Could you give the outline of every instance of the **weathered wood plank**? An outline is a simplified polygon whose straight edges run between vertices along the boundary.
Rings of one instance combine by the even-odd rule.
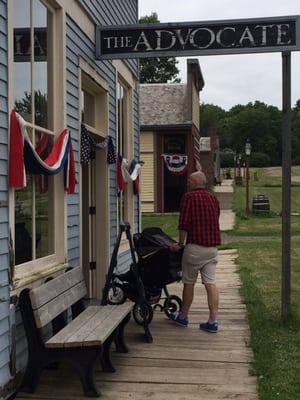
[[[78,332],[79,329],[86,324],[88,320],[94,316],[99,310],[99,306],[90,306],[84,311],[74,320],[71,322],[54,336],[48,340],[45,344],[46,347],[51,348],[64,347],[65,342],[75,333],[73,332]]]
[[[44,305],[54,298],[66,291],[70,288],[83,281],[83,276],[81,267],[77,267],[63,274],[40,286],[35,289],[31,290],[30,295],[32,306],[34,310]]]
[[[104,306],[89,306],[93,309],[90,314],[85,310],[86,316],[80,316],[80,315],[65,328],[46,343],[46,347],[77,347],[86,346],[101,345],[106,339],[117,327],[124,318],[132,309],[133,303],[127,302],[122,305],[114,306],[110,305]],[[91,335],[93,339],[89,339]],[[77,319],[81,319],[78,322]]]
[[[95,327],[94,331],[87,336],[84,345],[89,346],[97,344],[98,338],[102,336],[104,341],[113,331],[119,324],[122,319],[130,312],[133,306],[133,303],[129,302],[124,303],[124,304],[116,306],[113,310],[109,316],[108,324],[105,319],[104,323],[99,324]]]
[[[74,286],[67,291],[58,296],[40,308],[34,311],[34,315],[38,329],[44,326],[51,321],[57,316],[67,309],[72,305],[85,296],[87,292],[85,282],[81,282],[75,286]]]

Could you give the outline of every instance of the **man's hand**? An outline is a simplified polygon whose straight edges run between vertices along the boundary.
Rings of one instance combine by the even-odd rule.
[[[171,245],[170,244],[169,248],[171,251],[176,252],[180,251],[183,247],[183,245],[179,243],[175,243]]]

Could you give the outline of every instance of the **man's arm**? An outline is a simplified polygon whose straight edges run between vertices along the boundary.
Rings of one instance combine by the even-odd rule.
[[[186,241],[187,233],[187,232],[183,230],[179,230],[179,244],[180,246],[184,246]]]

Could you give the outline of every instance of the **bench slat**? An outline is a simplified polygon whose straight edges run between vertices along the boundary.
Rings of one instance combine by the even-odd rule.
[[[125,317],[131,310],[134,304],[130,302],[123,303],[125,304],[115,306],[115,308],[111,314],[110,313],[109,319],[105,319],[102,324],[97,325],[93,331],[86,338],[83,344],[85,346],[92,346],[98,343],[98,337],[103,337],[104,341],[114,330]]]
[[[40,308],[34,311],[34,315],[37,327],[40,328],[47,324],[60,314],[85,296],[87,292],[85,282],[80,282],[80,283],[64,292]]]
[[[90,306],[80,314],[73,320],[68,323],[68,325],[61,330],[54,336],[49,339],[44,345],[48,348],[55,347],[55,348],[59,347],[63,347],[68,338],[74,335],[74,332],[77,332],[80,328],[86,324],[89,319],[94,317],[94,316],[99,310],[99,306]]]
[[[83,281],[83,275],[81,267],[76,267],[69,271],[36,288],[30,291],[30,296],[32,307],[34,310],[41,307],[72,287]]]
[[[111,305],[103,306],[91,306],[77,317],[76,319],[72,321],[61,331],[46,342],[45,346],[49,348],[66,347],[76,347],[102,345],[107,338],[131,310],[134,304],[130,302],[126,302],[125,304],[116,306]],[[99,332],[93,340],[91,343],[88,338],[96,329]],[[102,325],[105,329],[99,329]]]
[[[80,329],[76,332],[74,330],[73,335],[66,340],[64,346],[67,347],[73,347],[84,346],[84,343],[88,335],[99,325],[103,324],[106,319],[110,319],[111,314],[113,309],[117,306],[109,305],[104,307],[98,306],[98,310],[96,314]],[[95,344],[100,346],[105,341],[106,337],[103,335],[99,335]]]

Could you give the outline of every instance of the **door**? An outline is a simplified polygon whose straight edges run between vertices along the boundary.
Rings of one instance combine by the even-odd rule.
[[[96,293],[96,234],[96,177],[95,160],[91,160],[88,164],[82,166],[82,188],[81,192],[82,200],[82,251],[83,271],[88,288],[89,297],[95,297]]]

